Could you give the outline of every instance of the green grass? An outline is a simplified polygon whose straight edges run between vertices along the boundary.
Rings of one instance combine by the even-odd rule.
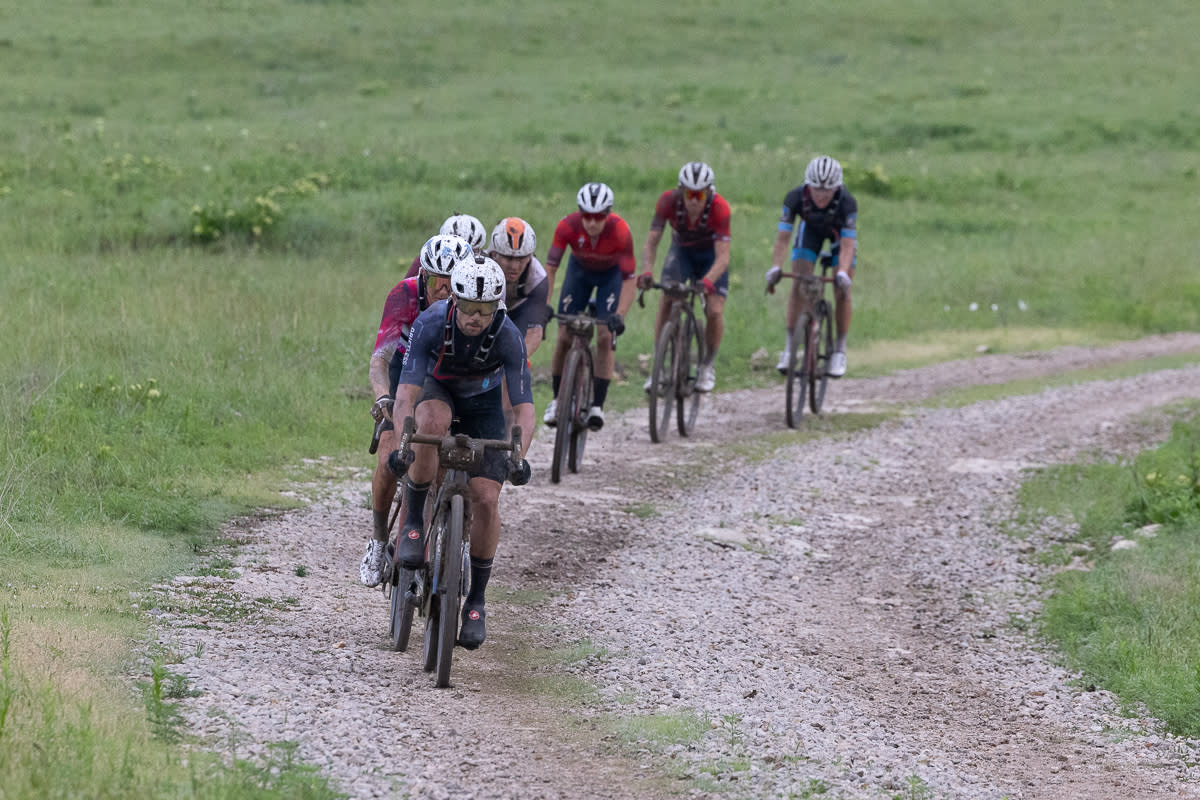
[[[1042,617],[1042,632],[1061,645],[1069,664],[1083,673],[1088,681],[1112,691],[1131,709],[1144,708],[1180,735],[1200,736],[1200,617],[1194,612],[1200,602],[1200,566],[1195,543],[1200,529],[1200,422],[1194,405],[1176,425],[1170,441],[1128,463],[1095,463],[1049,469],[1025,484],[1021,494],[1028,523],[1048,515],[1078,523],[1078,533],[1070,545],[1090,562],[1090,570],[1060,572]],[[1137,541],[1137,548],[1113,550],[1111,544],[1117,537]],[[1133,532],[1152,522],[1163,526],[1149,539]]]
[[[978,342],[1015,350],[1196,328],[1200,321],[1200,275],[1185,269],[1199,243],[1191,209],[1199,182],[1200,127],[1187,66],[1197,62],[1200,7],[1187,1],[1113,4],[1083,18],[1069,2],[931,0],[917,5],[854,0],[818,26],[798,24],[804,10],[766,0],[729,6],[706,0],[689,8],[611,0],[588,6],[586,27],[571,6],[542,2],[498,10],[495,5],[265,0],[254,4],[67,0],[10,14],[0,44],[5,83],[0,116],[0,240],[4,241],[0,368],[0,559],[19,675],[33,669],[36,635],[49,635],[83,672],[111,679],[146,626],[129,608],[131,594],[185,568],[231,514],[296,504],[280,490],[295,476],[327,479],[341,474],[302,464],[316,456],[369,469],[366,366],[383,299],[421,243],[455,210],[492,220],[523,214],[541,234],[543,255],[579,184],[596,178],[611,183],[640,247],[656,198],[686,159],[707,159],[734,210],[731,292],[718,368],[722,389],[774,383],[749,368],[753,353],[782,345],[783,296],[761,294],[780,202],[817,150],[839,156],[863,212],[851,366],[867,375],[970,352]],[[651,313],[635,310],[617,356],[624,380],[609,395],[614,409],[643,403],[638,356],[650,353]],[[54,669],[51,684],[83,686],[76,698],[125,735],[132,731],[121,699]],[[534,357],[538,404],[545,404],[550,346]]]

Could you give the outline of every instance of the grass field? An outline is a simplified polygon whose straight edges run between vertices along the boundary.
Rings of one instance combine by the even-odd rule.
[[[722,388],[773,382],[748,368],[751,353],[781,346],[783,299],[761,293],[779,206],[813,154],[827,151],[842,160],[862,213],[850,370],[860,375],[971,352],[980,341],[1005,350],[1195,328],[1200,321],[1194,196],[1200,186],[1200,95],[1189,73],[1199,54],[1200,6],[1186,2],[1084,4],[1074,0],[845,2],[835,10],[776,2],[529,4],[505,10],[477,1],[442,7],[371,0],[63,1],[6,12],[0,46],[6,89],[0,101],[0,281],[5,295],[0,322],[0,563],[11,630],[4,686],[36,706],[44,683],[56,709],[87,706],[127,737],[151,735],[131,718],[116,681],[144,628],[127,595],[180,569],[229,514],[283,503],[278,486],[303,458],[325,455],[367,466],[367,361],[384,296],[422,243],[451,211],[471,212],[489,225],[509,213],[526,217],[541,235],[540,256],[581,182],[608,181],[640,247],[656,198],[686,159],[706,159],[734,209],[732,287],[718,372]],[[616,407],[641,401],[637,355],[650,352],[651,314],[635,311],[617,357],[630,379],[610,395]],[[1,724],[0,735],[35,741],[36,729]],[[0,785],[20,768],[8,757],[0,765]],[[540,376],[547,372],[548,346],[534,360]]]

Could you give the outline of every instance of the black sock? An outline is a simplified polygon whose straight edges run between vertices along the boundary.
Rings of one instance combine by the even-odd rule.
[[[593,383],[593,405],[603,407],[605,403],[608,389],[610,383],[610,379],[594,378]]]
[[[404,484],[405,499],[407,507],[405,523],[405,530],[415,528],[423,530],[424,524],[424,508],[428,492],[430,488],[430,482],[416,484],[406,477]]]
[[[490,558],[484,559],[470,556],[470,570],[471,574],[470,587],[465,603],[472,606],[484,606],[484,598],[487,584],[489,580],[494,559]]]
[[[386,542],[388,537],[388,511],[383,511],[373,510],[374,534],[374,539]]]
[[[552,385],[553,397],[556,398],[559,392],[562,380],[561,375],[552,375]]]

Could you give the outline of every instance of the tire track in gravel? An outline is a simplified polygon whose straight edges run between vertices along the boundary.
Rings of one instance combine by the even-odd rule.
[[[918,414],[858,435],[808,442],[801,451],[777,451],[770,465],[747,464],[723,485],[697,479],[692,462],[708,460],[712,445],[782,428],[780,390],[717,394],[703,413],[695,441],[649,445],[642,411],[613,421],[591,441],[585,470],[552,487],[545,466],[551,441],[544,431],[534,449],[535,484],[503,490],[505,528],[490,607],[488,644],[475,654],[457,650],[452,689],[437,691],[412,654],[385,650],[386,608],[381,595],[357,586],[355,568],[369,517],[363,506],[369,476],[362,473],[307,510],[253,522],[238,530],[240,575],[227,580],[179,581],[161,590],[162,643],[187,657],[176,668],[202,694],[184,704],[194,729],[217,743],[241,736],[243,753],[262,753],[268,741],[297,740],[301,759],[320,766],[354,797],[388,796],[398,789],[416,797],[660,797],[703,791],[665,774],[699,777],[737,760],[752,771],[728,770],[716,791],[744,797],[807,789],[817,779],[849,796],[876,796],[917,774],[944,797],[1146,797],[1187,790],[1173,741],[1150,732],[1137,739],[1145,753],[1131,753],[1089,726],[1117,725],[1101,693],[1080,693],[1008,624],[1010,614],[1029,615],[1034,569],[1020,561],[1019,543],[997,534],[989,506],[1003,503],[1024,461],[1067,459],[1084,447],[1131,442],[1123,421],[1136,410],[1195,393],[1200,377],[1189,375],[1156,392],[1102,388],[1052,390],[1066,398],[1048,404],[1021,398]],[[992,356],[865,380],[845,379],[831,387],[829,414],[920,399],[952,386],[1010,380],[1160,354],[1200,350],[1200,337],[1173,336],[1096,349],[1072,348],[1032,357]],[[609,722],[613,715],[707,713],[715,727],[698,741],[658,756],[615,747]],[[586,636],[610,654],[564,665],[560,651]],[[670,513],[645,522],[622,510],[640,502]],[[802,491],[778,497],[763,491],[788,474]],[[550,599],[529,605],[503,589],[552,591]],[[597,686],[601,700],[582,704],[574,676]],[[238,613],[216,611],[213,596],[236,600]],[[728,529],[694,509],[714,506]],[[1156,778],[1146,760],[1169,763]]]

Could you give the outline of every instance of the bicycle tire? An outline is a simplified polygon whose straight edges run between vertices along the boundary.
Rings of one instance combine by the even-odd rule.
[[[676,321],[668,320],[661,329],[655,348],[649,404],[650,433],[652,442],[659,443],[665,440],[669,421],[671,403],[674,399],[676,375],[675,361],[676,357]]]
[[[587,423],[587,416],[591,408],[594,383],[593,367],[590,352],[583,351],[578,363],[582,368],[577,371],[576,378],[577,387],[576,396],[580,398],[578,412],[573,417],[574,424],[569,443],[567,466],[572,473],[577,473],[582,463],[589,427]]]
[[[574,348],[568,351],[561,376],[556,421],[556,427],[551,468],[551,483],[559,483],[566,467],[572,427],[575,421],[575,411],[579,401],[576,395],[576,376],[580,359],[578,351]]]
[[[822,300],[817,309],[817,325],[815,354],[813,362],[814,370],[810,377],[810,408],[814,414],[819,414],[822,408],[829,380],[828,370],[833,350],[833,332],[832,315],[827,301]]]
[[[443,535],[440,561],[441,569],[438,636],[439,637],[436,670],[436,688],[447,688],[450,684],[450,675],[454,649],[457,643],[459,618],[462,599],[463,557],[464,501],[462,495],[456,494],[450,498],[448,522]]]
[[[390,634],[394,651],[403,652],[407,650],[411,633],[415,604],[411,591],[413,571],[397,565],[394,570],[390,602]]]
[[[430,597],[428,614],[425,619],[425,623],[423,643],[423,670],[430,673],[435,669],[437,662],[439,621],[438,597]]]
[[[681,436],[688,437],[694,428],[703,393],[696,391],[695,386],[698,379],[699,366],[705,360],[703,326],[693,315],[685,314],[682,320],[683,323],[679,349],[680,355],[677,361],[676,404],[677,429]]]
[[[428,599],[424,633],[423,652],[423,671],[432,673],[436,667],[439,648],[440,616],[440,597],[438,577],[442,555],[442,531],[446,526],[446,516],[450,507],[439,494],[428,529],[426,551],[426,563],[424,567],[424,591]]]
[[[787,426],[794,429],[800,426],[806,398],[807,376],[804,371],[808,352],[804,347],[809,326],[809,316],[807,312],[800,315],[795,328],[789,338],[788,348],[790,355],[786,376],[786,397],[785,414]],[[803,353],[804,359],[800,358]]]

